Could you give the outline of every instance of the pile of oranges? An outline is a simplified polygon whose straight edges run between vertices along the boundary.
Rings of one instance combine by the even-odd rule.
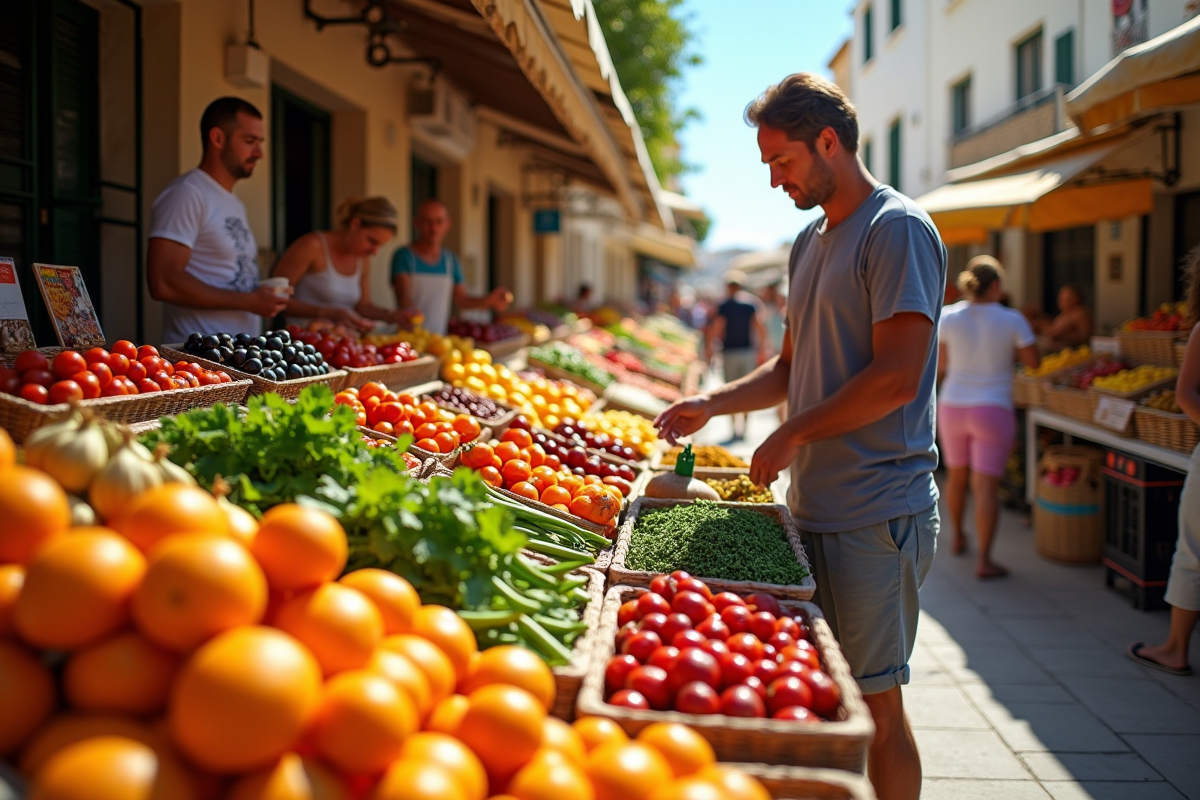
[[[529,500],[540,502],[562,512],[571,514],[598,525],[613,529],[625,496],[618,486],[607,484],[596,475],[579,476],[564,468],[559,458],[535,443],[530,432],[513,426],[502,434],[500,440],[476,444],[464,450],[461,457],[462,464],[477,471],[485,482]]]
[[[411,394],[393,392],[380,383],[371,382],[358,389],[352,388],[343,390],[336,395],[335,402],[352,408],[356,413],[359,425],[383,433],[396,436],[411,435],[414,446],[435,454],[451,453],[462,444],[474,441],[481,435],[481,424],[474,418],[465,414],[456,414],[441,409],[431,401],[420,402]]]
[[[538,656],[522,648],[501,646],[480,653],[470,628],[449,608],[423,604],[410,584],[388,571],[364,568],[341,575],[347,560],[346,536],[335,518],[320,510],[287,503],[270,509],[260,521],[194,486],[169,483],[138,495],[110,527],[69,527],[68,499],[56,482],[37,470],[17,465],[12,440],[0,434],[0,634],[0,754],[29,779],[31,799],[80,800],[97,798],[403,800],[512,800],[769,800],[761,784],[741,773],[717,766],[708,742],[683,725],[653,725],[632,741],[611,721],[590,717],[571,726],[548,715],[556,690],[553,673]],[[49,652],[64,662],[52,673]]]

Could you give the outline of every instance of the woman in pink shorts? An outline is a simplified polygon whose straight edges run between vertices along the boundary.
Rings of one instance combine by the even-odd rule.
[[[989,255],[972,258],[956,283],[966,300],[944,309],[939,330],[939,372],[945,376],[939,390],[938,431],[943,461],[949,472],[947,499],[953,533],[952,553],[959,554],[967,549],[963,526],[968,484],[974,494],[979,555],[976,577],[988,578],[1006,575],[1008,571],[990,559],[998,512],[998,487],[1014,444],[1013,378],[1015,358],[1035,369],[1040,362],[1031,326],[1019,312],[1001,305],[1003,272],[999,263]]]

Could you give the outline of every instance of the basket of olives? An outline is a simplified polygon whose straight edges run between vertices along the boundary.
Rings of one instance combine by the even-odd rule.
[[[276,330],[254,336],[244,333],[192,334],[185,343],[163,345],[160,349],[164,357],[174,360],[194,361],[204,366],[223,369],[236,379],[247,378],[253,382],[249,394],[275,393],[289,399],[295,399],[303,388],[312,385],[325,385],[335,392],[341,389],[348,376],[345,371],[334,369],[312,345],[295,341],[287,330]]]

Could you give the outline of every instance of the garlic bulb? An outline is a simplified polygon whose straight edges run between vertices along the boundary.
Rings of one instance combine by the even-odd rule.
[[[110,520],[119,515],[136,496],[163,483],[162,473],[145,447],[133,440],[131,434],[127,434],[126,442],[111,458],[108,463],[93,480],[89,493],[89,502],[102,519]]]
[[[196,485],[195,479],[182,467],[169,460],[168,455],[170,447],[165,443],[160,443],[156,449],[153,456],[154,463],[161,473],[163,483],[181,483],[187,485]]]
[[[71,527],[95,526],[98,522],[95,512],[89,504],[75,495],[68,495],[71,511]]]
[[[94,478],[107,463],[109,458],[108,444],[100,426],[94,420],[87,420],[75,432],[50,438],[40,456],[40,468],[54,479],[69,492],[82,492],[86,490]]]
[[[80,429],[83,419],[82,414],[76,410],[72,410],[64,419],[39,427],[28,436],[24,444],[26,465],[32,467],[41,469],[44,462],[45,455],[50,448],[74,435]]]

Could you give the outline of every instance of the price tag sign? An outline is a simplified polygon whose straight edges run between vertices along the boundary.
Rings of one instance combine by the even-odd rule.
[[[1101,396],[1097,408],[1094,414],[1094,423],[1118,431],[1124,431],[1128,426],[1137,404],[1133,401],[1113,397]]]
[[[1120,340],[1115,337],[1100,337],[1096,336],[1091,338],[1090,347],[1092,352],[1097,355],[1106,354],[1111,355],[1115,357],[1120,356]]]

